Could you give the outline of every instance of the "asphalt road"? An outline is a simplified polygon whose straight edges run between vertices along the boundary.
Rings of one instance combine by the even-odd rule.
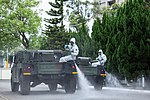
[[[150,100],[150,91],[142,90],[125,89],[117,88],[112,88],[104,87],[102,91],[95,91],[93,87],[88,87],[90,91],[86,91],[78,90],[73,94],[66,94],[63,88],[58,88],[56,92],[49,92],[48,86],[44,84],[42,84],[36,87],[31,89],[30,95],[22,95],[18,92],[11,92],[10,85],[10,81],[8,80],[0,80],[0,100]]]

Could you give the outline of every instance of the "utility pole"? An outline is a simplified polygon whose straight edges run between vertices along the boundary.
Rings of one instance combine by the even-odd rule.
[[[142,76],[142,88],[146,87],[145,86],[145,79],[143,74]]]
[[[8,69],[8,47],[6,53],[7,53],[6,56],[7,54],[6,59],[6,69]]]

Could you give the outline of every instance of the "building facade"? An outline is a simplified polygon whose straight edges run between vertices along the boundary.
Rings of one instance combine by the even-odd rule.
[[[98,2],[103,6],[108,7],[106,6],[110,6],[115,3],[120,4],[126,0],[94,0],[94,2]]]

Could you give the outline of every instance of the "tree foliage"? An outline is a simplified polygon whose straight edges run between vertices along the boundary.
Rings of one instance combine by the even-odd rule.
[[[76,42],[78,46],[80,51],[78,56],[86,56],[93,57],[95,55],[93,51],[94,47],[93,43],[94,43],[89,35],[87,23],[88,19],[87,15],[88,17],[87,9],[88,11],[88,2],[82,2],[78,0],[73,0],[75,1],[72,1],[68,3],[66,3],[67,11],[67,15],[64,17],[67,17],[69,22],[70,22],[69,29],[70,29],[69,32],[71,35],[71,37],[75,37],[76,38]]]
[[[92,51],[95,49],[94,44],[94,42],[89,35],[87,28],[85,24],[86,23],[82,23],[82,25],[80,29],[79,28],[79,32],[74,32],[73,31],[72,36],[76,38],[77,44],[79,48],[80,52],[79,51],[79,56],[92,57],[96,56],[94,55],[96,54]]]
[[[45,12],[50,16],[50,19],[45,18],[45,20],[44,21],[48,24],[45,24],[45,31],[44,29],[43,34],[47,35],[46,36],[45,40],[46,42],[46,43],[42,45],[41,49],[62,49],[64,44],[65,44],[68,39],[68,37],[67,39],[68,35],[69,34],[65,33],[65,31],[63,23],[63,0],[55,0],[55,3],[49,2],[49,4],[50,4],[52,8],[48,11]]]
[[[67,8],[65,17],[67,17],[69,22],[69,28],[72,32],[73,31],[79,32],[82,27],[82,26],[84,22],[87,28],[88,28],[87,22],[89,21],[91,17],[91,12],[90,14],[91,9],[88,7],[93,5],[88,2],[89,1],[83,2],[79,0],[71,0],[73,1],[69,1],[69,3],[66,3],[66,8]]]
[[[38,4],[39,3],[35,0],[0,0],[1,12],[0,11],[1,15],[0,22],[3,22],[1,23],[0,23],[1,29],[0,33],[1,35],[0,40],[1,38],[1,44],[6,46],[8,48],[13,48],[21,44],[27,49],[31,48],[30,47],[30,35],[34,35],[38,33],[38,29],[40,25],[41,18],[39,17],[37,12],[35,11],[33,11],[33,7],[36,7]]]
[[[107,66],[109,71],[119,75],[127,77],[129,79],[133,79],[142,74],[147,75],[145,74],[149,74],[150,68],[149,66],[150,64],[148,60],[150,59],[150,43],[149,39],[150,33],[150,10],[144,0],[129,0],[121,7],[120,7],[115,11],[106,12],[103,16],[103,17],[102,21],[96,20],[95,22],[96,26],[97,27],[93,26],[93,30],[92,37],[95,41],[97,41],[96,47],[100,47],[105,50],[106,50],[106,54],[108,57]]]

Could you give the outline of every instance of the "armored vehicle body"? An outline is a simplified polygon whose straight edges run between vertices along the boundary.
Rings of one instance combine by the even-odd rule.
[[[58,84],[64,87],[66,93],[73,93],[76,91],[77,81],[77,74],[76,65],[78,66],[88,79],[94,86],[94,88],[98,90],[102,89],[102,87],[104,82],[105,74],[106,76],[105,71],[101,66],[97,67],[91,67],[90,61],[91,63],[91,58],[87,57],[78,57],[76,61],[71,61],[65,62],[63,63],[59,62],[60,57],[62,57],[64,53],[60,50],[26,50],[24,51],[19,51],[15,53],[13,61],[13,65],[11,69],[11,88],[12,92],[15,92],[19,90],[19,86],[20,88],[20,93],[24,95],[28,95],[30,92],[31,87],[34,87],[42,83],[43,83],[47,84],[51,92],[52,91],[56,91],[57,87]]]

